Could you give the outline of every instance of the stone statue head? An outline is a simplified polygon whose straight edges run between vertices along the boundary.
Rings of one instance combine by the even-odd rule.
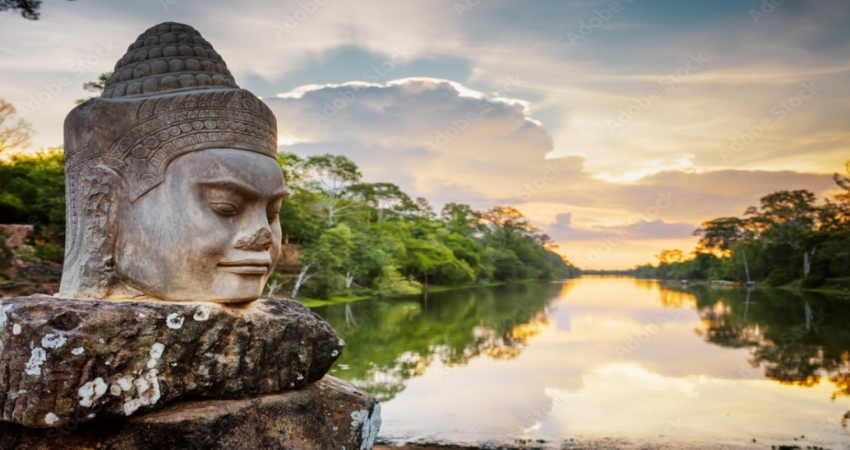
[[[144,32],[117,63],[101,96],[81,104],[66,117],[65,128],[67,222],[66,255],[60,295],[78,298],[125,299],[235,303],[257,299],[279,257],[281,233],[278,214],[285,192],[282,174],[276,159],[276,119],[267,106],[251,93],[238,87],[221,57],[197,31],[186,25],[165,22]]]

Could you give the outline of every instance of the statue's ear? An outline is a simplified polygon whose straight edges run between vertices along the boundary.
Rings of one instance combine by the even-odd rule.
[[[104,165],[96,165],[83,172],[79,179],[82,238],[79,242],[81,258],[78,262],[79,276],[79,296],[89,298],[106,298],[118,282],[114,268],[114,257],[117,234],[117,219],[127,206],[127,185],[123,176],[113,169]]]

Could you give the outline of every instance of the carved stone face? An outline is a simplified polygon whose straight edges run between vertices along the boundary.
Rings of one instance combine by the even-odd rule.
[[[267,156],[247,151],[228,149],[211,149],[191,153],[178,157],[167,168],[165,181],[126,208],[127,213],[118,217],[118,233],[115,250],[115,272],[122,284],[166,301],[205,301],[223,303],[238,303],[257,299],[280,255],[281,231],[278,214],[285,191],[281,170],[275,160]]]

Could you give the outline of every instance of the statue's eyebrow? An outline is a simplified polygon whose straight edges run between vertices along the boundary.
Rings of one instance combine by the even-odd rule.
[[[205,188],[220,189],[232,191],[245,197],[256,198],[261,198],[265,197],[252,186],[233,179],[228,178],[226,179],[220,179],[206,180],[199,183]],[[275,199],[281,198],[285,196],[287,192],[286,187],[282,186],[280,188],[275,190],[269,197]]]

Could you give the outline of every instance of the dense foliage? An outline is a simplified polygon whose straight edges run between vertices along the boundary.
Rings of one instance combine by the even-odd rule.
[[[33,154],[19,153],[0,159],[0,223],[20,224],[56,225],[64,228],[65,214],[64,157],[62,149],[52,149]]]
[[[454,286],[480,283],[560,279],[576,276],[579,271],[555,252],[551,239],[529,223],[516,208],[500,205],[485,211],[476,211],[467,205],[452,203],[445,205],[438,216],[424,198],[411,198],[391,183],[364,183],[357,165],[343,156],[323,155],[304,159],[292,154],[281,154],[280,161],[290,192],[281,209],[281,219],[285,242],[298,244],[299,273],[292,281],[292,296],[301,293],[311,297],[323,298],[353,290],[365,290],[377,295],[390,296],[419,293],[424,285]],[[279,276],[278,283],[286,280]]]
[[[759,206],[749,208],[742,217],[728,217],[707,221],[694,233],[702,238],[691,258],[685,259],[680,251],[666,251],[657,256],[661,262],[656,266],[647,264],[635,270],[637,276],[667,279],[719,279],[743,282],[764,282],[770,285],[780,286],[799,281],[803,288],[815,288],[823,286],[828,280],[850,277],[850,178],[836,174],[834,178],[841,192],[819,203],[814,193],[805,190],[779,191],[762,197]]]

